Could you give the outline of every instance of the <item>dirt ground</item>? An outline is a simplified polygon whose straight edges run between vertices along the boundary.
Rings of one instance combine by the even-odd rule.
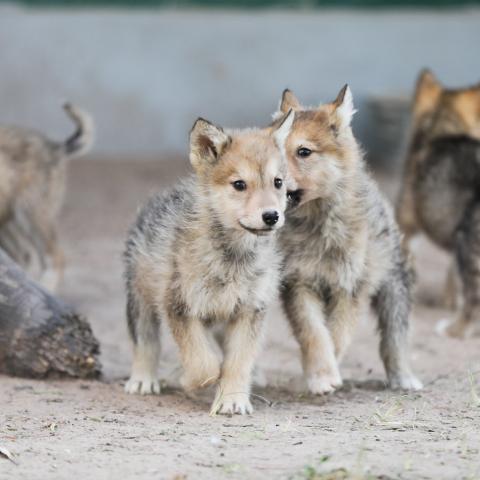
[[[178,364],[175,348],[166,334],[161,370],[167,386],[161,396],[127,396],[121,387],[129,371],[130,351],[125,324],[121,253],[126,230],[138,206],[152,190],[172,184],[186,167],[184,159],[174,162],[146,161],[138,162],[78,160],[71,165],[68,196],[61,223],[61,234],[68,261],[61,296],[86,313],[102,345],[103,381],[33,381],[0,376],[0,446],[14,453],[17,465],[0,456],[0,479],[144,479],[306,479],[347,478],[346,473],[338,470],[336,476],[322,476],[337,469],[348,469],[352,478],[437,479],[480,479],[480,338],[462,341],[440,337],[433,332],[437,320],[454,315],[439,306],[447,259],[423,239],[415,244],[418,271],[417,304],[413,313],[412,360],[416,371],[426,385],[421,393],[401,394],[384,388],[384,374],[378,354],[378,340],[372,318],[359,323],[355,340],[343,363],[342,372],[347,381],[344,389],[328,397],[314,398],[302,394],[298,349],[277,306],[270,310],[269,331],[259,362],[268,386],[255,389],[253,416],[208,417],[212,391],[203,392],[197,399],[188,398],[177,388]],[[384,182],[391,195],[396,185]]]

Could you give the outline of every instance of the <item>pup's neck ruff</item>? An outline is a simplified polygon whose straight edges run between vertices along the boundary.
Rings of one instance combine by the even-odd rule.
[[[345,213],[355,210],[358,204],[361,200],[361,188],[363,173],[363,168],[355,168],[355,169],[339,181],[328,196],[315,198],[296,208],[292,212],[293,216],[308,218],[320,223],[329,216]]]

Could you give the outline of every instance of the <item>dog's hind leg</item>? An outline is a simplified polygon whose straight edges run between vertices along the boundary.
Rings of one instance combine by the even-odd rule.
[[[125,386],[126,393],[155,394],[160,394],[160,384],[158,374],[158,369],[160,350],[160,318],[156,311],[134,292],[130,290],[127,293],[127,317],[129,334],[133,343],[134,351],[134,356],[131,375]]]
[[[282,302],[293,332],[300,346],[302,357],[303,369],[309,392],[315,394],[322,394],[329,393],[342,384],[341,378],[335,353],[335,347],[330,332],[326,323],[323,302],[316,294],[306,287],[294,285],[286,285],[282,291]]]
[[[373,300],[373,306],[378,316],[378,326],[380,334],[380,352],[388,378],[390,388],[395,389],[417,390],[422,388],[422,384],[415,376],[410,368],[408,348],[409,319],[411,307],[410,275],[403,259],[399,258],[390,274],[381,286]]]
[[[444,285],[443,292],[442,306],[452,311],[456,310],[461,303],[461,286],[459,274],[457,266],[457,263],[454,258],[448,269]]]
[[[0,229],[0,247],[34,279],[37,279],[40,273],[44,268],[43,260],[39,256],[35,246],[29,238],[25,235],[23,230],[13,218],[5,222]]]
[[[23,227],[25,235],[35,246],[43,266],[43,270],[40,275],[39,282],[43,287],[52,292],[55,292],[62,278],[65,264],[63,252],[59,246],[55,224],[55,219],[48,215],[40,209],[34,211],[30,211],[25,209],[16,209],[16,221]]]
[[[412,182],[411,175],[409,174],[404,177],[401,190],[396,205],[395,213],[396,215],[396,219],[402,233],[402,247],[406,253],[409,249],[409,245],[412,238],[418,233],[419,229],[418,223],[416,218],[415,201],[413,190],[411,183]]]
[[[480,203],[474,203],[467,211],[466,215],[461,223],[455,239],[455,251],[458,271],[461,281],[463,293],[463,306],[460,314],[456,321],[449,325],[446,329],[447,334],[454,337],[463,338],[470,336],[480,325]]]

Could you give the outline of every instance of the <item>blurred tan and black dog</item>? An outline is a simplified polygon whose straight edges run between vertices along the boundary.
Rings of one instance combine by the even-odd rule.
[[[72,157],[82,155],[88,151],[93,141],[93,122],[88,114],[67,103],[64,108],[77,126],[76,131],[66,141],[57,143],[46,138],[40,133],[22,128],[4,126],[0,127],[0,246],[35,279],[48,290],[54,291],[63,273],[64,260],[62,251],[57,242],[56,222],[64,197],[67,165],[67,160]]]
[[[187,392],[219,381],[211,413],[238,414],[251,413],[250,391],[251,373],[263,326],[266,308],[276,295],[280,275],[281,255],[276,246],[276,232],[283,224],[287,198],[286,184],[287,164],[280,151],[294,116],[291,112],[276,129],[223,130],[202,119],[197,120],[190,134],[190,160],[196,173],[166,193],[155,195],[142,209],[128,236],[125,255],[127,298],[127,317],[130,335],[134,345],[134,358],[130,380],[126,384],[126,392],[145,394],[160,393],[158,370],[160,347],[159,329],[162,322],[168,324],[179,349],[183,370],[180,382]],[[223,343],[223,361],[212,334],[214,327],[223,327],[225,333]]]
[[[449,276],[450,297],[455,288],[455,277],[459,279],[462,302],[461,311],[456,321],[442,326],[448,335],[459,337],[468,336],[480,326],[480,84],[462,89],[445,89],[429,70],[425,70],[419,75],[412,107],[412,125],[411,140],[405,167],[402,190],[397,203],[397,219],[405,234],[406,244],[415,233],[423,232],[436,244],[453,255],[453,268]]]
[[[366,170],[360,149],[353,135],[350,123],[355,112],[350,89],[345,85],[334,102],[311,108],[303,107],[289,90],[284,91],[279,114],[292,109],[295,113],[295,119],[286,142],[285,151],[296,190],[290,192],[291,200],[298,205],[287,211],[286,224],[280,235],[280,244],[285,257],[285,268],[281,293],[285,311],[301,348],[304,372],[310,393],[321,394],[331,392],[343,382],[337,365],[350,342],[357,320],[372,303],[376,312],[381,339],[380,348],[390,387],[396,389],[418,389],[423,386],[411,371],[407,351],[411,294],[411,274],[401,248],[401,240],[392,209]]]

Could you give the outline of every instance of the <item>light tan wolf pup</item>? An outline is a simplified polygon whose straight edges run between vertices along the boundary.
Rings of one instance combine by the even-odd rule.
[[[480,330],[480,108],[480,84],[457,90],[444,88],[430,71],[424,70],[419,77],[412,107],[412,129],[410,146],[407,157],[401,194],[397,204],[397,216],[401,227],[405,233],[406,243],[416,232],[424,232],[435,244],[453,255],[453,267],[450,271],[445,297],[454,307],[457,289],[461,292],[462,308],[457,320],[451,324],[443,322],[439,327],[451,336],[464,337]]]
[[[126,385],[126,392],[146,394],[160,392],[158,369],[160,346],[159,331],[162,321],[168,325],[178,346],[183,368],[181,383],[187,392],[219,381],[211,413],[238,414],[251,413],[250,391],[251,371],[259,343],[266,308],[277,292],[281,259],[276,247],[275,231],[284,224],[287,165],[277,146],[284,143],[293,119],[291,112],[275,128],[225,131],[202,119],[196,121],[190,135],[190,158],[195,174],[166,193],[155,196],[144,206],[128,236],[125,256],[127,296],[127,315],[130,335],[134,345],[134,360],[130,379]],[[224,325],[223,361],[217,356],[210,327]]]
[[[312,108],[303,108],[290,90],[284,92],[280,106],[281,112],[295,110],[295,118],[285,146],[291,175],[296,183],[296,190],[290,193],[291,199],[299,205],[287,213],[286,225],[280,234],[280,245],[286,258],[281,293],[284,307],[295,335],[301,347],[303,365],[309,392],[319,394],[330,392],[342,384],[338,363],[350,342],[357,321],[371,303],[376,311],[381,338],[380,351],[391,388],[419,389],[422,385],[412,372],[408,361],[407,344],[410,304],[411,275],[400,246],[400,236],[390,207],[366,171],[360,150],[353,136],[350,124],[354,111],[352,96],[349,88],[345,85],[334,102]]]
[[[63,254],[58,244],[56,228],[57,217],[63,202],[68,159],[86,153],[93,143],[93,123],[90,115],[67,103],[64,108],[77,126],[75,133],[65,141],[60,143],[49,140],[39,133],[21,128],[4,126],[0,127],[0,246],[35,279],[48,289],[54,291],[62,275],[64,264]]]

